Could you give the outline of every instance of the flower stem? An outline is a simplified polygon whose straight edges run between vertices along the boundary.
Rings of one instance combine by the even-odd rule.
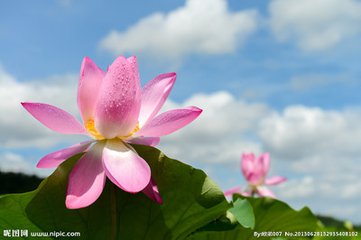
[[[117,234],[117,214],[116,197],[116,190],[114,184],[111,184],[110,191],[110,195],[111,219],[111,238],[112,240],[116,240]]]
[[[253,189],[252,188],[251,195],[252,198],[255,197],[257,192]]]

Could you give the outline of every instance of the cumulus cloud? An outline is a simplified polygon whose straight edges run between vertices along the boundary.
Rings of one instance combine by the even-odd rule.
[[[361,172],[360,160],[361,126],[361,109],[326,110],[319,108],[313,108],[302,106],[289,106],[281,112],[275,112],[261,123],[258,133],[264,148],[271,152],[273,158],[280,160],[277,169],[291,178],[290,182],[283,185],[277,192],[281,198],[299,207],[306,204],[318,213],[335,216],[359,222],[361,211],[359,205],[361,180],[358,176]]]
[[[216,163],[233,162],[238,161],[241,151],[251,151],[260,152],[261,148],[260,144],[256,139],[252,141],[253,130],[258,128],[259,120],[265,117],[269,112],[268,106],[261,104],[251,104],[235,99],[229,92],[219,92],[212,94],[197,94],[180,104],[171,103],[173,107],[178,107],[190,105],[194,105],[204,109],[199,118],[193,123],[180,131],[164,138],[161,147],[167,150],[170,154],[192,162],[201,161],[211,163]]]
[[[220,185],[224,189],[230,188],[242,179],[239,169],[239,160],[242,152],[254,152],[258,154],[265,151],[270,152],[272,160],[271,175],[283,175],[290,179],[287,183],[273,188],[280,198],[295,207],[310,206],[315,212],[327,215],[332,215],[355,221],[361,212],[358,201],[361,197],[359,190],[361,181],[358,177],[361,171],[359,163],[361,135],[361,109],[354,108],[339,110],[327,110],[319,108],[301,106],[289,106],[280,111],[260,103],[249,103],[233,96],[227,92],[218,92],[211,94],[197,94],[180,104],[172,102],[168,103],[173,107],[196,105],[205,110],[195,122],[178,132],[163,138],[160,147],[168,155],[194,165],[204,166],[207,171]],[[353,212],[348,211],[351,207]]]
[[[300,48],[308,51],[329,49],[333,47],[344,40],[348,39],[361,32],[360,26],[361,22],[361,5],[360,1],[354,0],[305,0],[301,1],[295,0],[273,0],[270,5],[269,9],[270,13],[270,25],[273,32],[280,41],[295,41]]]
[[[160,56],[172,59],[179,59],[188,54],[194,53],[207,54],[221,54],[233,52],[256,29],[258,21],[258,14],[256,10],[246,10],[235,12],[230,12],[228,8],[226,0],[187,0],[185,5],[167,13],[157,12],[142,19],[125,31],[120,32],[116,30],[111,31],[100,43],[100,47],[115,54],[125,53],[129,52],[136,53],[145,53],[156,57]]]
[[[271,151],[276,158],[287,160],[297,160],[318,154],[332,152],[333,156],[353,156],[360,153],[359,142],[361,142],[361,125],[357,124],[361,121],[361,109],[351,108],[340,110],[326,110],[321,108],[296,105],[288,106],[280,112],[265,104],[259,103],[250,103],[236,98],[228,92],[223,91],[210,94],[196,94],[182,103],[168,102],[169,108],[173,108],[191,105],[200,106],[204,111],[195,122],[178,132],[164,138],[163,144],[177,142],[181,150],[185,145],[190,146],[195,145],[199,148],[211,148],[209,143],[218,148],[222,144],[232,146],[237,141],[244,142],[235,150],[239,153],[241,148],[247,149],[244,144],[248,146],[253,146],[250,150],[260,150]],[[228,158],[218,158],[213,157],[207,161],[222,162],[233,161]],[[196,150],[187,151],[187,154],[196,154]],[[237,154],[236,161],[238,161],[239,154]],[[332,150],[337,150],[337,155]],[[188,141],[180,141],[185,138]]]
[[[332,161],[326,164],[324,159],[323,164],[318,165],[317,168],[322,169],[319,174],[307,173],[301,178],[292,178],[288,181],[274,189],[278,197],[286,201],[295,207],[300,208],[306,205],[310,207],[315,212],[319,214],[331,216],[360,223],[359,217],[361,213],[361,209],[359,206],[360,195],[359,190],[361,186],[361,181],[357,178],[360,171],[359,167],[353,170],[349,168],[350,172],[343,171],[347,169]],[[329,172],[330,168],[326,167],[332,164],[334,169],[339,168],[337,174],[333,171]],[[309,171],[316,167],[314,163],[313,166],[309,166]],[[303,165],[308,162],[303,161]],[[357,160],[353,162],[356,164]]]
[[[0,67],[0,143],[2,147],[24,147],[28,146],[47,147],[62,142],[72,142],[72,138],[53,132],[40,124],[34,119],[21,107],[20,102],[24,101],[41,102],[52,104],[77,115],[76,104],[76,88],[78,76],[74,75],[55,76],[45,80],[28,82],[21,82],[17,80],[10,74]]]
[[[20,155],[12,152],[2,152],[4,153],[0,153],[0,171],[3,172],[12,172],[19,173],[19,172],[31,175],[37,175],[41,177],[46,177],[52,171],[48,169],[38,169],[33,166],[29,161],[25,160],[23,156]]]
[[[337,155],[354,155],[360,153],[361,127],[359,123],[361,119],[361,111],[358,109],[346,109],[341,111],[325,110],[318,108],[311,108],[299,105],[287,107],[281,114],[276,112],[263,121],[259,130],[259,134],[266,148],[271,149],[278,156],[282,158],[300,158],[308,156],[317,152],[326,152],[337,148]]]

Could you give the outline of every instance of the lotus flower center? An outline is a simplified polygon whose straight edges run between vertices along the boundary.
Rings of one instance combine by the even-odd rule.
[[[85,125],[86,130],[97,140],[102,140],[107,139],[99,133],[95,127],[95,124],[93,119],[91,119],[87,121]],[[139,126],[138,122],[136,126],[129,134],[128,134],[124,136],[119,136],[118,138],[122,140],[128,139],[130,137],[140,129]]]
[[[257,182],[256,180],[256,183],[252,184],[254,186],[259,186],[264,184],[265,178],[264,177],[260,177]]]
[[[139,131],[140,127],[139,128],[139,123],[137,123],[136,127],[128,134],[125,136],[118,137],[123,140],[128,138],[132,136],[132,135],[138,131]]]
[[[87,121],[85,125],[86,130],[96,139],[99,140],[103,140],[106,138],[104,137],[97,131],[95,127],[94,121],[95,120],[91,119]]]

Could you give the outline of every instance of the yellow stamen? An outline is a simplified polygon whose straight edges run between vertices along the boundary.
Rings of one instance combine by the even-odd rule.
[[[139,129],[139,123],[137,123],[136,127],[128,134],[125,136],[117,137],[123,140],[128,138],[138,131],[139,131],[140,127]]]
[[[91,119],[86,122],[85,127],[87,130],[95,139],[100,140],[104,140],[105,138],[97,131],[95,127],[94,121],[95,120]]]
[[[106,138],[100,134],[95,127],[94,121],[95,120],[91,119],[87,121],[85,125],[86,130],[97,140],[103,140]],[[124,140],[130,137],[140,129],[139,126],[138,122],[136,126],[129,134],[128,134],[124,136],[119,136],[118,138],[122,140]]]

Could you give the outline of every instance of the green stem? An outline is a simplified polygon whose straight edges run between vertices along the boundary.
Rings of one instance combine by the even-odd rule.
[[[256,196],[256,192],[257,193],[255,189],[252,188],[251,195],[252,198]]]
[[[111,214],[111,238],[112,240],[116,240],[117,234],[117,214],[116,197],[116,190],[114,184],[111,184],[110,191],[110,196]]]

